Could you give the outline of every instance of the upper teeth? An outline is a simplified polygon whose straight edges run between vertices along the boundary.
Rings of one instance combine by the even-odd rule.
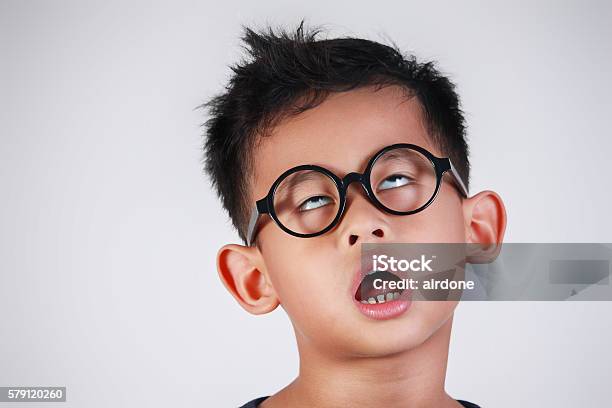
[[[378,271],[372,270],[370,271],[365,275],[370,275],[375,273],[376,272]]]
[[[399,299],[401,293],[397,292],[393,292],[393,293],[390,292],[385,295],[383,294],[377,295],[377,297],[370,297],[366,300],[361,300],[361,303],[366,304],[384,303],[387,301],[395,300]]]

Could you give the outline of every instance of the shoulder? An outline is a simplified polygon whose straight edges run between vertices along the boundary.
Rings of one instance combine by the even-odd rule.
[[[252,400],[246,403],[240,407],[238,408],[257,408],[264,400],[268,398],[268,396],[264,396]],[[461,400],[457,400],[457,403],[458,402],[466,408],[481,408],[481,407],[473,403],[467,401]]]
[[[470,402],[462,400],[457,400],[463,407],[468,408],[481,408],[480,406]]]
[[[252,400],[241,406],[240,408],[257,408],[264,400],[268,398],[268,396],[264,396]]]

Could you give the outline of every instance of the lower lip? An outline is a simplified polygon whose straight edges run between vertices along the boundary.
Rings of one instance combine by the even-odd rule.
[[[354,302],[361,313],[370,318],[377,320],[385,320],[394,318],[406,312],[412,303],[411,300],[404,300],[402,299],[394,300],[379,304],[361,303],[354,299]]]

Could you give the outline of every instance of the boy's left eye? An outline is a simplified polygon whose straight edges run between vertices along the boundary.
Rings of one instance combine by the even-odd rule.
[[[307,211],[316,209],[324,206],[329,204],[333,201],[330,197],[322,196],[316,196],[310,198],[306,200],[298,207],[299,211]]]
[[[406,185],[410,183],[410,179],[406,176],[400,175],[393,175],[388,177],[379,184],[378,190],[385,190],[400,187]]]

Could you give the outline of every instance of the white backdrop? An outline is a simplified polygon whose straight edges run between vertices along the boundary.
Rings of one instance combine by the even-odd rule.
[[[161,3],[126,1],[0,1],[0,386],[66,385],[69,401],[61,407],[231,407],[274,392],[291,381],[297,371],[296,347],[288,320],[281,308],[267,316],[252,317],[242,310],[222,287],[215,270],[215,252],[224,242],[239,242],[200,168],[201,112],[193,109],[222,88],[240,54],[240,24],[296,26],[302,17],[308,25],[325,25],[329,35],[356,35],[380,41],[391,38],[404,50],[436,61],[456,81],[468,122],[473,171],[471,192],[494,188],[505,200],[509,218],[507,242],[611,242],[610,124],[612,7],[604,2],[468,2],[350,2],[176,1]],[[491,303],[462,303],[456,312],[446,387],[453,397],[474,401],[485,407],[599,407],[609,405],[608,386],[612,356],[611,302]]]

